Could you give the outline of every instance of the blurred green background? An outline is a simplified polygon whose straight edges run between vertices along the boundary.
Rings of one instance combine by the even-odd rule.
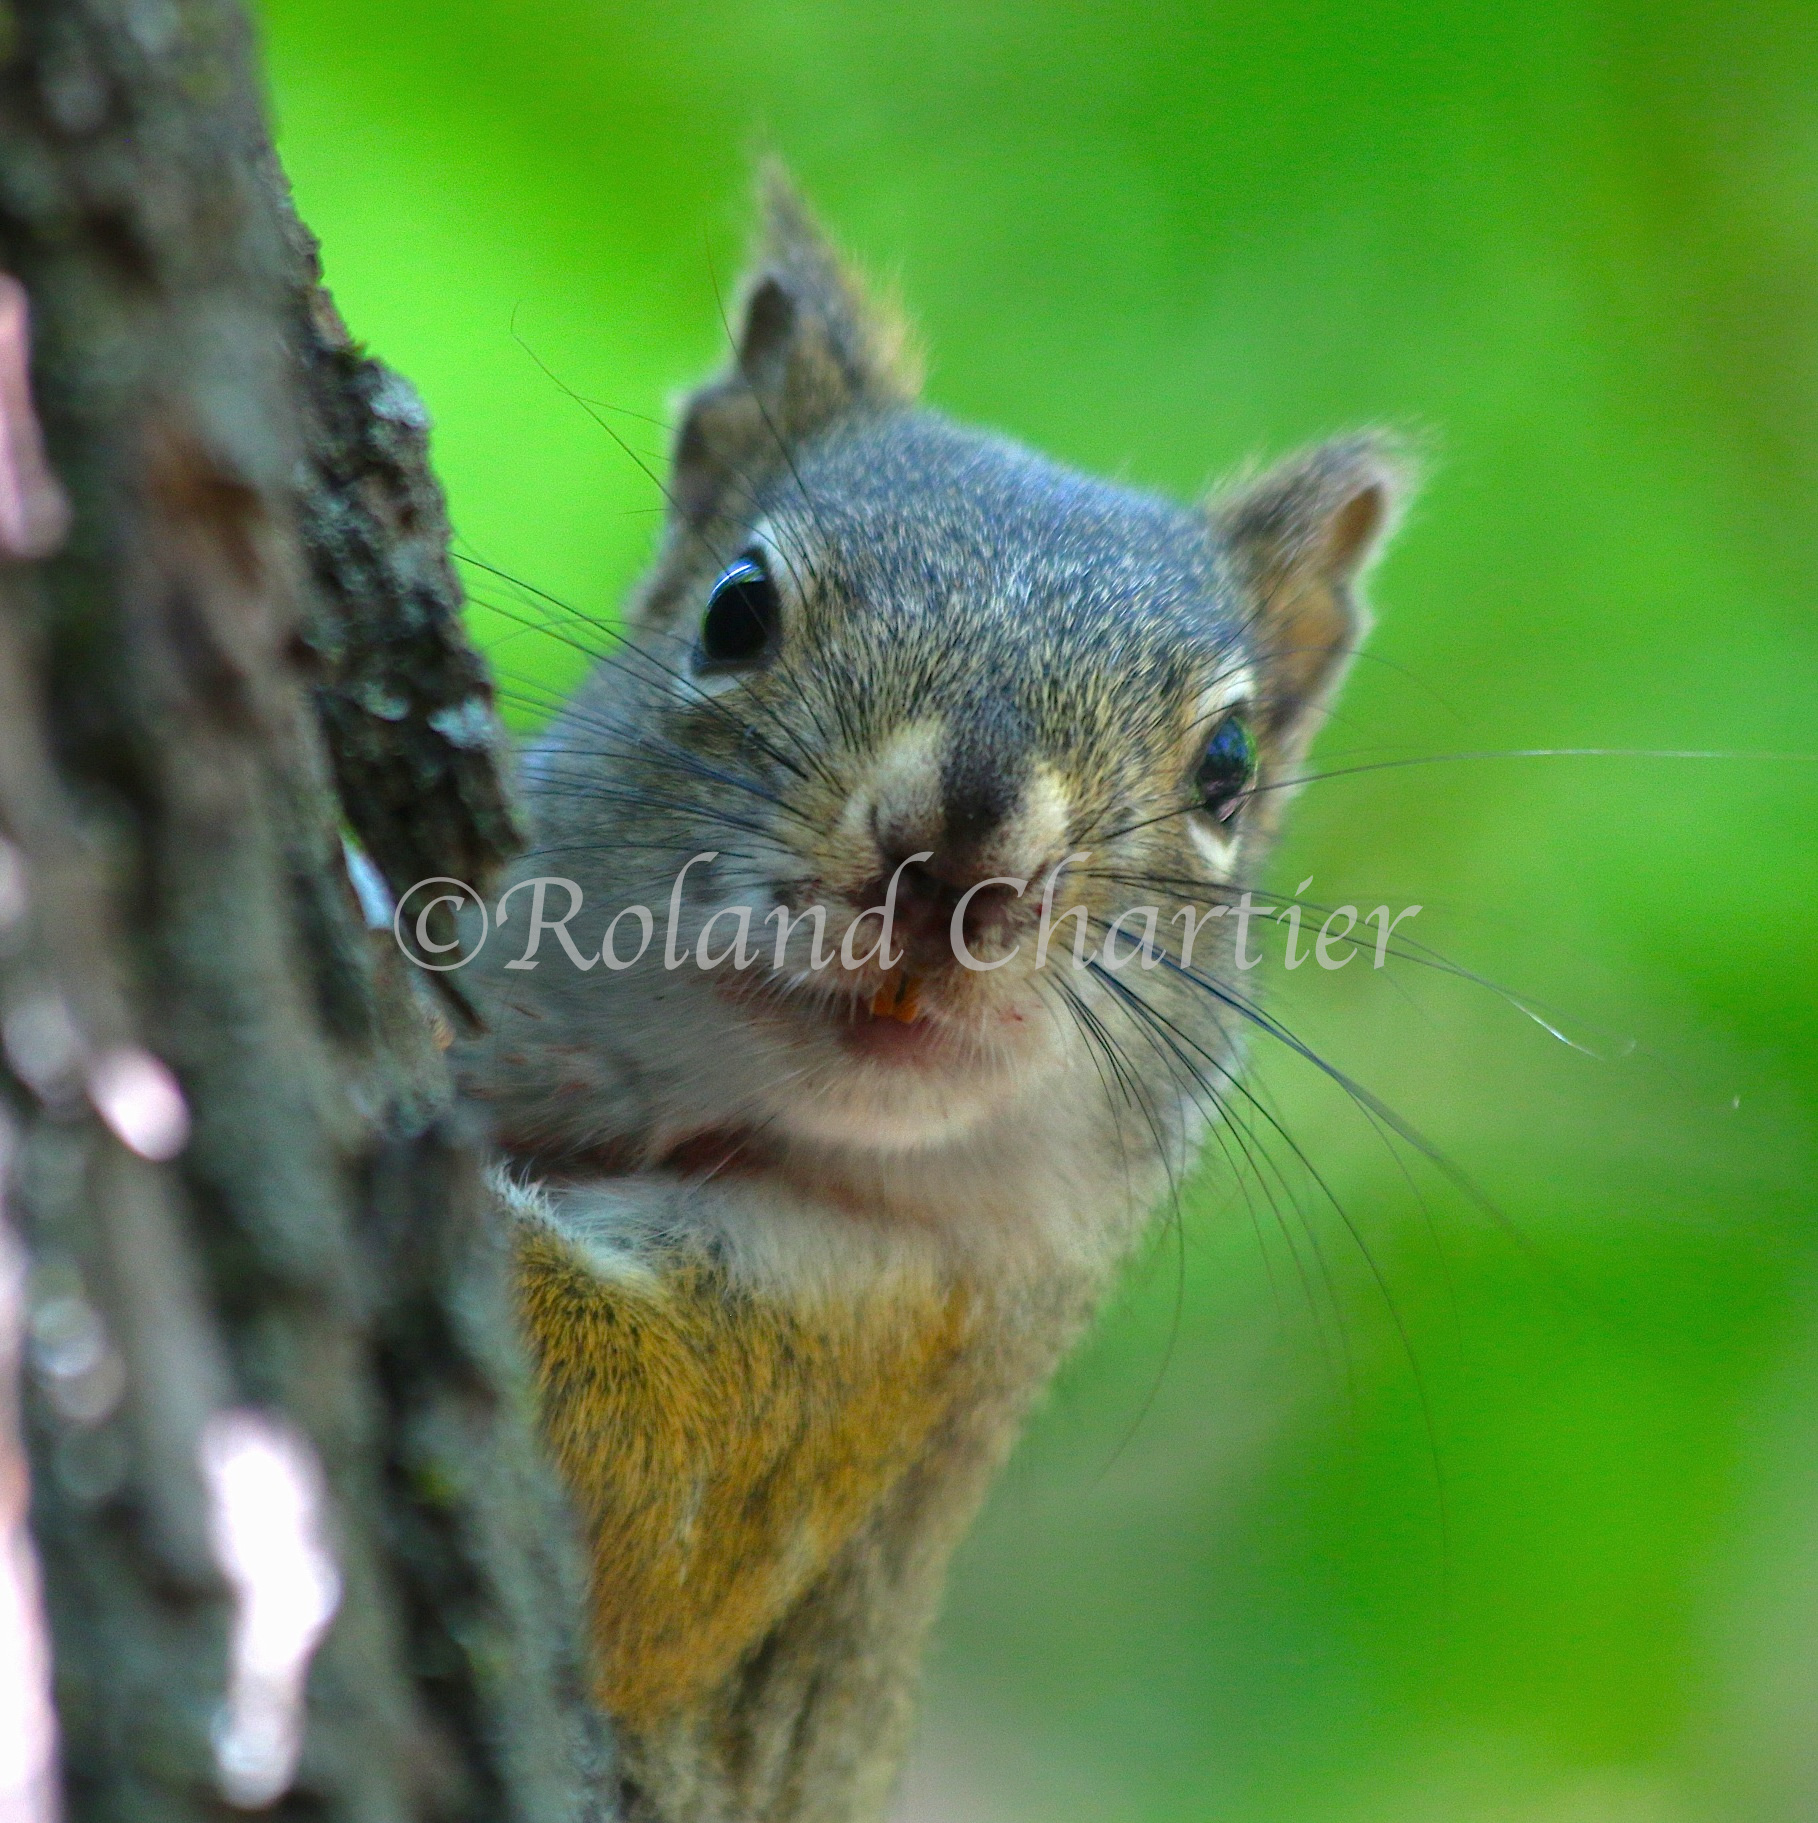
[[[1573,0],[856,6],[757,0],[269,0],[265,17],[285,154],[350,323],[426,393],[458,527],[472,551],[591,612],[608,613],[651,547],[653,484],[563,391],[651,417],[722,353],[754,155],[781,150],[844,242],[908,297],[931,346],[933,401],[1083,465],[1184,494],[1241,459],[1364,420],[1414,426],[1434,441],[1435,474],[1378,582],[1379,634],[1320,750],[1327,761],[1510,747],[1601,746],[1818,754],[1818,13],[1807,0],[1724,7]],[[1336,780],[1308,790],[1275,880],[1319,900],[1420,901],[1427,943],[1558,1008],[1567,1046],[1486,990],[1426,969],[1275,977],[1281,1015],[1415,1122],[1495,1199],[1506,1230],[1288,1058],[1258,1058],[1265,1089],[1336,1201],[1276,1142],[1281,1174],[1243,1188],[1210,1169],[1049,1403],[963,1559],[934,1666],[925,1742],[905,1805],[917,1822],[1634,1823],[1818,1817],[1818,1043],[1818,765],[1747,759],[1464,762]],[[570,676],[564,651],[475,610],[503,666],[547,684]],[[663,432],[628,415],[610,420],[652,457]]]

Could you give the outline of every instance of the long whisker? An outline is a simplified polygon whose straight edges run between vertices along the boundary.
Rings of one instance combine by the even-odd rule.
[[[1449,1509],[1436,1420],[1425,1376],[1407,1324],[1381,1264],[1350,1213],[1292,1137],[1277,1124],[1277,1129],[1334,1208],[1372,1277],[1388,1311],[1415,1384],[1434,1469],[1443,1559],[1449,1567],[1450,1537]],[[1122,997],[1142,1016],[1215,1064],[1228,1078],[1230,1072],[1162,1013],[1101,963],[1093,962],[1088,965],[1093,974]],[[1302,1055],[1313,1055],[1307,1047],[1300,1046]],[[1266,1115],[1253,1096],[1250,1102]]]
[[[1336,1195],[1276,1117],[1235,1074],[1225,1062],[1201,1046],[1115,974],[1094,962],[1087,966],[1119,1000],[1171,1071],[1170,1058],[1183,1069],[1196,1097],[1218,1117],[1230,1114],[1223,1090],[1212,1083],[1187,1052],[1194,1052],[1223,1078],[1227,1089],[1232,1090],[1260,1114],[1288,1145],[1349,1228],[1352,1224]],[[1342,1306],[1316,1232],[1302,1214],[1303,1225],[1338,1325],[1346,1386],[1355,1392]],[[1270,1161],[1284,1192],[1300,1211],[1284,1172]],[[1283,1233],[1293,1251],[1293,1243],[1283,1223]]]
[[[1276,1132],[1350,1231],[1363,1252],[1368,1253],[1336,1192],[1275,1114],[1223,1059],[1210,1051],[1131,987],[1127,980],[1093,961],[1087,967],[1147,1022],[1167,1031],[1170,1051],[1184,1064],[1191,1078],[1215,1110],[1228,1112],[1227,1092],[1234,1092]],[[1337,1295],[1315,1233],[1308,1224],[1308,1234],[1335,1310],[1339,1310]],[[1210,1083],[1187,1053],[1192,1052],[1223,1079],[1223,1088]]]
[[[1328,942],[1344,945],[1353,954],[1367,954],[1381,945],[1384,956],[1464,981],[1495,996],[1567,1048],[1602,1062],[1602,1055],[1564,1030],[1565,1023],[1594,1024],[1578,1014],[1503,983],[1448,956],[1418,938],[1396,934],[1385,941],[1358,936],[1355,930],[1330,934]],[[1099,880],[1137,891],[1146,890],[1175,894],[1191,904],[1204,895],[1224,903],[1234,903],[1238,890],[1234,885],[1183,876],[1086,865],[1069,870],[1072,878]],[[1254,886],[1242,889],[1273,912],[1296,904],[1325,918],[1346,907]],[[1638,1048],[1635,1039],[1604,1030],[1602,1036],[1613,1039],[1619,1054],[1630,1055]]]
[[[627,635],[604,627],[557,598],[475,557],[463,555],[458,559],[558,610],[569,619],[607,635],[659,673],[686,689],[696,704],[742,734],[781,767],[805,779],[811,770],[825,779],[825,767],[792,729],[771,711],[765,717],[796,751],[796,759],[776,747],[680,670],[664,664]],[[529,620],[494,602],[484,604],[528,630],[541,632],[570,647],[592,662],[605,663],[633,678],[638,675],[623,659],[560,630],[546,619]]]
[[[573,765],[580,769],[579,777],[590,782],[593,776],[585,762],[600,760],[627,760],[655,753],[682,773],[730,788],[772,806],[806,830],[817,833],[819,825],[783,795],[739,774],[708,764],[676,743],[646,735],[642,740],[634,739],[628,729],[623,743],[609,747],[586,747],[570,743],[544,761],[545,776],[551,775],[557,765]],[[576,718],[587,731],[613,731],[603,719]]]
[[[1242,794],[1247,797],[1350,776],[1424,766],[1505,760],[1558,759],[1637,759],[1667,761],[1779,763],[1801,764],[1818,762],[1818,754],[1681,749],[1633,749],[1584,747],[1462,751],[1448,754],[1416,756],[1352,764],[1257,785]]]

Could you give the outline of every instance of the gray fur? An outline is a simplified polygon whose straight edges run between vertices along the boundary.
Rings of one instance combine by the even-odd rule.
[[[1192,971],[1129,969],[1126,986],[1064,970],[1076,999],[1013,966],[982,978],[973,1047],[948,1071],[907,1072],[851,1059],[834,1018],[823,1032],[766,1024],[716,991],[724,972],[662,968],[662,916],[677,869],[700,853],[681,900],[687,945],[716,912],[744,905],[754,918],[831,890],[837,820],[905,731],[928,727],[939,763],[875,788],[908,829],[976,871],[1033,843],[1042,780],[1066,807],[1061,854],[1090,849],[1094,912],[1228,902],[1256,877],[1284,791],[1264,792],[1221,828],[1193,808],[1191,774],[1209,703],[1245,676],[1266,787],[1291,777],[1362,628],[1354,586],[1392,511],[1398,468],[1378,438],[1334,443],[1204,510],[1111,486],[916,406],[901,331],[873,313],[791,196],[777,191],[734,363],[690,402],[678,440],[668,539],[618,643],[524,761],[538,844],[518,875],[566,875],[586,890],[575,940],[595,955],[609,913],[641,901],[658,914],[657,944],[634,969],[580,973],[547,941],[537,970],[505,971],[519,947],[508,924],[481,965],[494,1028],[465,1064],[521,1169],[585,1181],[542,1205],[627,1261],[683,1242],[709,1251],[751,1287],[813,1302],[897,1271],[963,1277],[985,1289],[993,1315],[970,1402],[803,1602],[705,1710],[629,1747],[648,1815],[670,1823],[847,1823],[881,1814],[909,1723],[914,1667],[949,1553],[1038,1388],[1156,1204],[1190,1167],[1236,1068],[1254,977],[1235,973],[1228,916],[1204,928]],[[785,598],[781,654],[722,688],[696,676],[695,633],[714,577],[753,545],[767,553]],[[766,1161],[757,1177],[700,1182],[671,1160],[698,1135],[730,1132]],[[797,945],[767,991],[781,1004],[838,992],[806,977]],[[1006,1006],[1052,1022],[1021,1048],[993,1036]],[[1033,935],[1028,902],[1010,908],[1003,940]]]

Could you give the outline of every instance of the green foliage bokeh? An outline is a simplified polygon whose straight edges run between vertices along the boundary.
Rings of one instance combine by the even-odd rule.
[[[1472,760],[1334,779],[1306,792],[1274,884],[1321,902],[1422,903],[1418,933],[1453,962],[1542,1003],[1554,1032],[1467,977],[1416,966],[1271,976],[1281,1016],[1483,1186],[1492,1214],[1293,1057],[1258,1054],[1263,1093],[1308,1162],[1251,1116],[1264,1164],[1242,1186],[1217,1156],[1045,1411],[963,1560],[935,1664],[917,1817],[1244,1823],[1677,1823],[1818,1816],[1818,1301],[1814,1297],[1818,817],[1818,13],[1795,0],[1743,4],[1042,0],[882,8],[811,0],[266,0],[266,28],[284,151],[349,323],[424,391],[464,548],[589,613],[606,616],[650,549],[660,500],[651,479],[674,392],[722,357],[755,156],[779,150],[843,241],[906,296],[932,350],[931,398],[1081,465],[1188,495],[1243,461],[1361,421],[1410,426],[1434,449],[1432,480],[1375,586],[1381,625],[1320,753],[1326,762],[1527,748],[1723,749],[1745,758]],[[504,671],[544,688],[573,676],[569,652],[475,609]]]

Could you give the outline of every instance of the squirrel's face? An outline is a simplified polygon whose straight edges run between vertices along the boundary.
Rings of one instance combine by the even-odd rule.
[[[668,1139],[723,1125],[848,1148],[921,1146],[958,1136],[1016,1105],[1081,1099],[1163,1148],[1186,1137],[1226,1076],[1250,983],[1233,972],[1238,900],[1253,877],[1314,720],[1360,634],[1351,585],[1387,518],[1393,471],[1373,441],[1328,446],[1211,508],[1191,510],[1085,478],[916,408],[889,337],[800,219],[782,206],[769,266],[752,291],[735,369],[692,401],[678,443],[670,536],[628,637],[539,746],[528,769],[544,845],[531,872],[569,855],[596,911],[581,940],[626,906],[644,903],[674,935],[630,968],[565,981],[613,1043],[639,1050],[649,1117]],[[552,1006],[566,969],[538,989],[536,1014],[561,1030],[562,1073],[585,1082],[585,1038]],[[564,1114],[548,1121],[582,1140],[585,1124]]]
[[[654,663],[614,710],[639,730],[612,782],[640,802],[599,811],[635,845],[667,837],[674,865],[712,851],[684,887],[696,968],[707,920],[711,987],[728,1020],[759,1033],[781,1062],[764,1113],[789,1130],[845,1140],[932,1138],[1067,1074],[1092,1082],[1105,997],[1136,993],[1165,1006],[1177,996],[1182,913],[1225,904],[1251,863],[1270,801],[1254,792],[1272,755],[1266,673],[1229,564],[1206,518],[1074,476],[1013,447],[913,411],[882,413],[799,447],[785,476],[757,494],[730,550],[701,550],[672,581],[638,644]],[[1185,966],[1222,975],[1231,943],[1215,922],[1199,929]],[[751,932],[746,968],[732,951],[739,926]],[[1145,937],[1167,961],[1130,960]]]

